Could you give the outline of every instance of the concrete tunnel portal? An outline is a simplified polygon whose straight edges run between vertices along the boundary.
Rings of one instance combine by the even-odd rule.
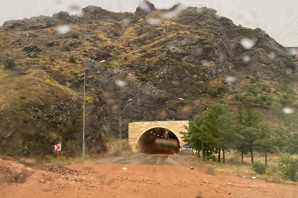
[[[141,135],[138,141],[137,146],[137,152],[155,154],[160,154],[164,153],[169,154],[173,154],[179,152],[180,145],[178,137],[171,131],[169,129],[160,127],[156,127],[147,130]]]
[[[130,146],[134,152],[139,152],[153,154],[165,153],[169,154],[179,152],[180,147],[184,145],[183,136],[180,132],[187,132],[189,125],[189,120],[169,120],[167,121],[148,121],[130,122],[128,125],[128,142]]]

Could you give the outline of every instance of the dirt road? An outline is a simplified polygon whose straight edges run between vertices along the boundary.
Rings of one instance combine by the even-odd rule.
[[[185,157],[180,155],[154,154],[137,154],[133,155],[124,157],[114,157],[98,160],[95,161],[95,163],[103,164],[107,163],[118,164],[138,164],[167,165],[183,165],[181,166],[189,165],[185,159]]]
[[[0,198],[12,197],[10,198],[27,197],[81,197],[86,197],[90,198],[101,197],[115,197],[128,198],[132,197],[145,198],[152,197],[156,198],[163,197],[178,198],[182,197],[199,198],[227,197],[260,198],[266,197],[291,198],[297,197],[298,193],[298,184],[278,184],[270,183],[257,179],[252,179],[249,173],[238,176],[232,171],[215,170],[211,168],[191,164],[182,156],[176,155],[172,156],[164,155],[135,155],[128,157],[115,157],[92,161],[89,161],[83,164],[75,164],[69,165],[65,168],[50,168],[46,169],[32,166],[26,166],[15,161],[3,160],[0,159]],[[20,172],[27,176],[24,181],[17,176]],[[13,175],[14,181],[10,181],[8,177]],[[12,175],[7,174],[11,171]]]

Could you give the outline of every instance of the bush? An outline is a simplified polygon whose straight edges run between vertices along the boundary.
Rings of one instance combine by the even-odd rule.
[[[207,89],[207,93],[212,96],[215,97],[218,95],[218,90],[215,88],[211,87]]]
[[[298,179],[298,175],[297,177],[296,172],[298,172],[298,160],[293,159],[290,155],[291,154],[284,154],[280,156],[279,166],[280,170],[285,178],[293,181],[297,181]]]
[[[15,60],[10,58],[6,58],[8,59],[4,59],[3,63],[4,67],[4,69],[12,69],[16,67]]]
[[[210,161],[214,162],[218,160],[217,159],[215,155],[211,154],[212,155],[207,155],[205,159],[209,161]]]
[[[71,34],[71,38],[76,39],[80,38],[79,37],[79,33],[75,32],[72,32]]]
[[[266,168],[265,165],[259,162],[254,162],[252,165],[252,170],[256,172],[258,174],[264,174],[266,172]]]
[[[72,63],[76,63],[76,60],[74,56],[70,56],[69,58],[69,62]]]

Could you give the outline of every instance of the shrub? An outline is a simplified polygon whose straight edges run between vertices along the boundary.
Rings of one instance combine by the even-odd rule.
[[[6,60],[5,58],[3,62],[4,68],[5,69],[12,69],[16,67],[15,60],[10,58],[6,58]]]
[[[69,45],[63,45],[62,48],[63,51],[70,51],[71,50]]]
[[[212,96],[215,97],[218,95],[218,90],[215,88],[211,87],[207,89],[207,93]]]
[[[93,102],[94,98],[91,96],[86,96],[85,99],[87,103],[89,103]]]
[[[69,58],[69,62],[72,63],[76,63],[76,60],[74,56],[70,56]]]
[[[296,173],[298,170],[298,160],[293,159],[290,155],[291,154],[284,154],[280,156],[279,166],[280,170],[285,178],[293,181],[297,181],[298,179],[298,175],[297,177]]]
[[[215,155],[211,154],[212,155],[207,155],[205,159],[209,161],[213,161],[213,162],[217,161],[217,159]]]
[[[71,33],[71,38],[76,39],[80,38],[79,37],[79,33],[75,32]]]
[[[252,170],[256,172],[258,174],[264,174],[266,172],[266,168],[265,165],[259,162],[254,162],[252,165]]]

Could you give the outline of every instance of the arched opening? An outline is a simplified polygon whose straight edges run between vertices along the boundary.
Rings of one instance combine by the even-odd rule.
[[[165,128],[157,127],[156,128],[152,128],[144,132],[141,136],[138,141],[137,148],[138,152],[154,154],[164,153],[169,154],[173,154],[178,152],[180,146],[179,141],[176,135],[171,131]]]

